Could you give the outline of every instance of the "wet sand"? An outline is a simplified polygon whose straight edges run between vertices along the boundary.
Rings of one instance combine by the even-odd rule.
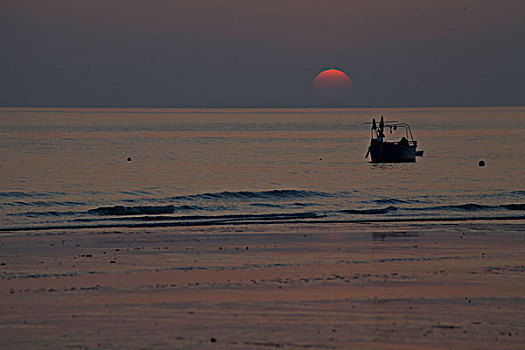
[[[3,233],[0,242],[0,347],[12,349],[59,348],[76,349],[116,348],[129,349],[398,349],[523,349],[525,345],[525,222],[504,223],[350,224],[252,225],[248,226],[23,232]]]

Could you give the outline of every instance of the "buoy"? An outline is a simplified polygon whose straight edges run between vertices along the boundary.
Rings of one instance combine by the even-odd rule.
[[[481,167],[485,166],[485,161],[484,160],[480,160],[478,164],[479,164],[480,168]]]
[[[132,159],[133,158],[129,157],[127,159],[128,163],[130,161],[132,161]]]

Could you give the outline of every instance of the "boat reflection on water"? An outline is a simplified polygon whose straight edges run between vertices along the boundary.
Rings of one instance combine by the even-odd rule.
[[[395,121],[389,121],[385,122],[382,115],[379,124],[376,123],[375,118],[372,119],[371,126],[371,140],[366,157],[367,159],[370,154],[372,164],[373,163],[411,162],[415,162],[417,156],[423,156],[423,151],[417,151],[417,142],[413,137],[410,127],[407,123],[402,123]],[[399,129],[403,129],[405,132],[399,141],[395,142],[390,141],[386,141],[384,130],[390,128],[390,133]]]

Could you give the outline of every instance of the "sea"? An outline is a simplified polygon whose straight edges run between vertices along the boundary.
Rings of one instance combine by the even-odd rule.
[[[525,219],[525,107],[477,108],[247,109],[83,108],[5,108],[0,108],[0,229],[3,233],[39,230],[102,228],[322,223],[421,222],[496,221],[505,222]],[[366,155],[371,136],[370,121],[382,117],[386,120],[410,123],[412,133],[424,155],[412,163],[373,164]],[[387,131],[387,139],[398,140],[403,135],[401,129]]]

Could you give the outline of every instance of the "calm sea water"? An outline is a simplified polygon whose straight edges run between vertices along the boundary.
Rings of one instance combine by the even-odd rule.
[[[268,222],[303,222],[488,219],[525,219],[525,108],[366,109],[202,109],[0,109],[0,230],[33,228],[164,225],[240,224]],[[365,157],[370,137],[369,126],[363,123],[383,115],[388,119],[408,122],[424,154],[416,163],[394,164],[371,164]],[[477,165],[482,158],[486,163],[485,168]]]

